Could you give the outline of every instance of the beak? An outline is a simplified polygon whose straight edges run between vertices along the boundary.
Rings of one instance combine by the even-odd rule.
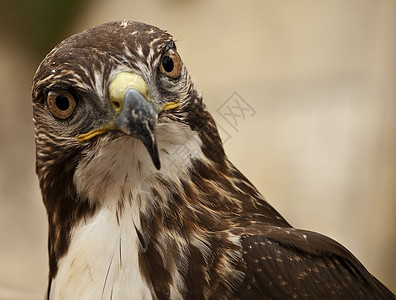
[[[155,127],[158,115],[158,111],[147,100],[138,90],[131,88],[127,89],[123,98],[122,109],[115,122],[115,129],[137,138],[142,141],[148,152],[155,166],[159,170],[160,168],[160,163],[155,133]]]
[[[181,104],[177,101],[171,102],[155,107],[149,97],[147,86],[145,82],[141,76],[132,73],[122,72],[115,76],[109,86],[109,94],[116,116],[115,120],[109,124],[106,124],[87,133],[78,135],[76,139],[80,142],[88,140],[95,136],[111,130],[119,130],[142,141],[150,156],[155,167],[159,170],[161,166],[159,158],[158,149],[155,132],[155,128],[158,117],[158,112],[178,107]]]

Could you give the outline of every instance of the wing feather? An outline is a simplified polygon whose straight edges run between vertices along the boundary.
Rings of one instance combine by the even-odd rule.
[[[243,250],[243,256],[246,266],[246,275],[244,283],[238,292],[240,299],[384,299],[395,299],[394,295],[373,276],[363,266],[348,250],[335,241],[321,234],[297,229],[267,226],[245,228],[241,238],[241,242]]]

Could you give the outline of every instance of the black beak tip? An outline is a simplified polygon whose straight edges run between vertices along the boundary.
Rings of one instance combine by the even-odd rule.
[[[159,157],[157,145],[156,141],[154,141],[153,146],[150,150],[150,148],[146,146],[147,149],[151,157],[153,163],[157,170],[160,170],[161,166],[160,160]]]
[[[158,152],[158,148],[157,143],[155,137],[153,138],[155,139],[151,139],[151,137],[145,136],[140,136],[139,138],[143,143],[146,149],[150,156],[153,163],[157,170],[160,170],[161,166],[161,165]]]
[[[158,171],[159,170],[161,169],[161,164],[159,158],[155,159],[157,160],[153,160],[154,165]]]

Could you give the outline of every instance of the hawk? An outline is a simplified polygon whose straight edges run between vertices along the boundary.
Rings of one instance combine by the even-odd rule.
[[[348,250],[330,238],[317,233],[293,228],[263,197],[226,157],[215,123],[195,88],[170,34],[156,27],[137,22],[124,21],[104,24],[67,38],[57,46],[44,58],[34,77],[32,91],[36,149],[36,169],[49,223],[49,270],[48,299],[353,299],[394,299],[394,295],[372,275],[365,268]],[[187,149],[180,155],[181,146]]]

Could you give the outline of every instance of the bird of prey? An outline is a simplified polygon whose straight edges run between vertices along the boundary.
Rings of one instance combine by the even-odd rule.
[[[47,299],[394,299],[394,295],[382,284],[346,249],[334,240],[317,233],[293,228],[263,197],[226,157],[215,123],[195,88],[170,34],[156,27],[139,22],[123,21],[103,24],[68,38],[55,47],[43,60],[34,76],[32,92],[36,143],[36,169],[49,223],[49,272]],[[186,148],[181,156],[180,147]]]

